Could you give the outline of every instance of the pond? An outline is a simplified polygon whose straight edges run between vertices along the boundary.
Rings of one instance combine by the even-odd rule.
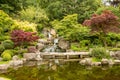
[[[10,78],[12,80],[120,80],[120,66],[116,66],[109,68],[104,68],[104,69],[100,67],[93,67],[88,69],[88,67],[84,66],[81,65],[76,62],[69,62],[69,63],[62,65],[55,65],[52,67],[51,68],[45,65],[37,66],[26,66],[18,68],[17,70],[13,69],[9,69],[7,73],[1,73],[0,76]]]

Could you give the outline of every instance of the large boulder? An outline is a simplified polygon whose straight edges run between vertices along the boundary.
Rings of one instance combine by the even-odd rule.
[[[53,37],[56,37],[56,31],[53,29],[52,30],[51,28],[50,33]]]
[[[11,66],[8,64],[1,64],[0,67],[0,71],[5,70],[6,70]]]
[[[19,57],[16,55],[15,54],[12,58],[12,60],[19,60]]]
[[[12,60],[12,62],[11,60],[9,64],[12,66],[16,66],[23,65],[23,60]]]
[[[42,50],[45,46],[45,45],[41,43],[37,43],[36,47],[38,50]]]
[[[58,46],[62,49],[63,49],[67,50],[70,46],[69,41],[67,41],[62,38],[63,39],[59,39]]]
[[[120,59],[120,51],[116,51],[115,54],[116,58],[119,59]]]
[[[23,54],[23,58],[25,58],[27,60],[35,60],[37,55],[35,54],[37,53],[25,53]]]

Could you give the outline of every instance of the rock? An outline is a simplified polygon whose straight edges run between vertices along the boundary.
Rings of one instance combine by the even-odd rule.
[[[36,46],[30,46],[26,49],[28,49],[28,53],[35,53],[37,51]]]
[[[19,57],[16,55],[12,57],[12,60],[19,60]]]
[[[119,65],[120,64],[120,60],[114,60],[114,65]]]
[[[3,70],[7,70],[8,69],[10,65],[8,64],[1,64],[0,67],[0,71]]]
[[[111,51],[110,50],[110,55],[111,57],[115,57],[115,52]]]
[[[50,32],[51,35],[55,37],[56,35],[56,31],[53,29],[51,29]]]
[[[23,60],[12,60],[12,62],[11,60],[9,64],[12,66],[16,66],[23,65]]]
[[[91,58],[85,58],[86,62],[85,63],[86,65],[91,66],[92,62]]]
[[[63,40],[65,39],[60,39],[58,43],[58,46],[62,49],[63,49],[67,50],[70,46],[69,41]]]
[[[38,61],[41,61],[42,59],[40,55],[40,52],[37,52],[36,54],[36,58],[34,58]]]
[[[49,30],[47,28],[43,28],[42,32],[44,35],[44,37],[47,37],[48,35]]]
[[[0,57],[0,61],[4,60],[2,59],[4,58]]]
[[[116,51],[115,54],[115,56],[118,58],[116,59],[120,59],[120,51]]]
[[[38,43],[47,44],[49,43],[49,41],[45,39],[38,39]]]
[[[109,60],[107,59],[102,59],[101,62],[102,66],[110,65],[109,64]]]
[[[23,54],[23,58],[25,58],[27,60],[35,60],[37,55],[35,54],[37,53],[25,53]]]
[[[36,66],[37,62],[38,61],[28,61],[23,65],[28,66]]]
[[[26,63],[27,60],[24,58],[20,59],[24,62],[22,63]]]
[[[37,43],[36,47],[38,50],[42,50],[45,46],[45,45],[41,43]]]

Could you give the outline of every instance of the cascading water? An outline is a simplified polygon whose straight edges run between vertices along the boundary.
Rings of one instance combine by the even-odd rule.
[[[57,44],[58,44],[59,39],[57,38],[53,38],[52,40],[52,36],[48,31],[48,39],[53,41],[50,41],[53,43],[49,43],[48,46],[47,44],[45,49],[43,49],[43,52],[60,52],[61,51]]]

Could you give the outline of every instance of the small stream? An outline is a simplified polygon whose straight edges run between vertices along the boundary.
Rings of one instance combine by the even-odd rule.
[[[7,77],[13,80],[120,80],[120,66],[114,66],[109,68],[107,67],[102,68],[100,67],[89,67],[80,65],[78,62],[68,62],[68,63],[61,65],[57,65],[57,64],[52,66],[52,67],[47,66],[49,65],[32,66],[26,66],[18,68],[17,70],[13,69],[9,69],[7,73],[1,73],[0,76]]]

